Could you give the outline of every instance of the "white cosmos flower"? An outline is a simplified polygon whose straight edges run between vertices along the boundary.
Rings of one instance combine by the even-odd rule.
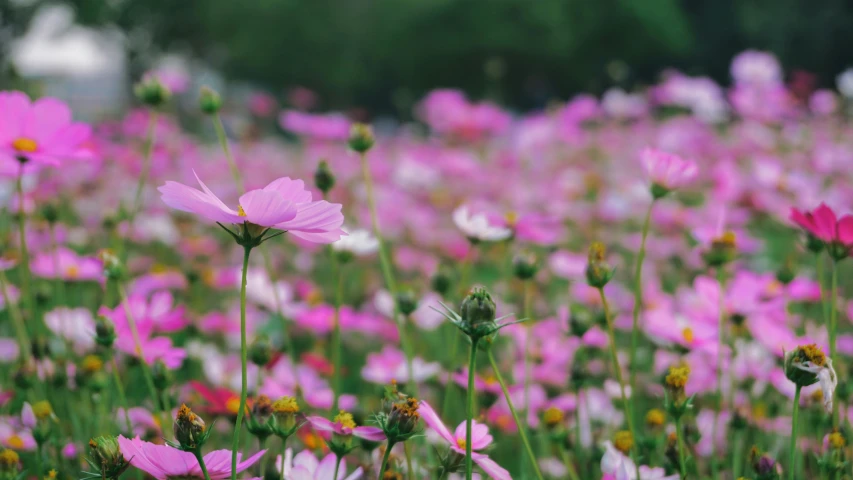
[[[847,98],[853,98],[853,68],[848,68],[837,76],[836,81],[838,89],[843,96]]]
[[[338,251],[349,252],[356,256],[365,256],[375,253],[379,247],[379,241],[368,230],[362,229],[355,229],[351,231],[344,228],[343,230],[349,235],[343,236],[339,240],[332,243],[333,250]]]
[[[453,220],[457,227],[470,239],[482,241],[498,241],[506,239],[510,237],[512,232],[509,228],[494,226],[490,224],[485,214],[481,213],[472,215],[467,206],[463,205],[453,212]]]

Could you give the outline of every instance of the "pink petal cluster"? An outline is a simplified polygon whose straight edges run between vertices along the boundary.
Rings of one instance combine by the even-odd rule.
[[[165,445],[159,445],[143,441],[138,437],[131,439],[119,435],[118,442],[122,453],[125,459],[135,467],[147,473],[157,480],[168,480],[176,478],[204,478],[201,468],[194,454]],[[223,480],[231,477],[231,463],[232,451],[223,449],[210,452],[202,457],[211,480]],[[257,462],[267,451],[262,450],[246,460],[242,460],[242,454],[238,453],[237,473],[243,472]]]

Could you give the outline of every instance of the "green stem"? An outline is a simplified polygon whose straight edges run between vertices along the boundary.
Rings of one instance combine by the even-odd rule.
[[[123,409],[128,435],[133,435],[132,423],[129,416],[129,408],[119,372],[118,365],[114,356],[112,359],[112,367],[114,379],[120,402]]]
[[[134,316],[129,304],[125,288],[120,282],[117,282],[117,287],[120,295],[120,299],[133,337],[135,348],[139,357],[144,379],[149,390],[154,407],[154,412],[160,417],[161,423],[165,431],[168,424],[165,414],[161,407],[158,393],[153,380],[153,376],[150,370],[150,366],[146,362]]]
[[[36,461],[36,466],[37,480],[43,479],[43,468],[42,463],[43,459],[42,444],[37,442]]]
[[[243,418],[246,407],[247,395],[247,351],[246,328],[246,297],[247,273],[250,254],[252,247],[245,245],[242,269],[240,301],[241,303],[241,315],[240,319],[241,331],[241,393],[239,409],[237,413],[232,445],[232,463],[231,480],[236,480],[237,474],[237,456],[240,445],[240,436]]]
[[[333,264],[336,270],[337,282],[335,293],[335,306],[333,320],[333,332],[331,350],[331,357],[333,360],[333,383],[334,397],[332,409],[334,415],[338,410],[338,404],[341,393],[341,363],[342,351],[340,321],[340,310],[342,302],[343,284],[343,265],[338,263],[333,254]]]
[[[466,294],[467,284],[473,260],[474,250],[477,246],[471,242],[469,251],[466,253],[461,266],[460,285],[461,295],[464,298]],[[450,395],[453,388],[453,368],[448,368],[445,381],[445,387],[443,397],[441,414],[447,416],[450,403]],[[449,330],[451,335],[450,344],[450,364],[455,366],[456,357],[458,352],[460,337],[456,334],[455,327],[449,326]]]
[[[232,176],[241,194],[244,193],[244,189],[242,179],[238,168],[229,148],[227,137],[220,115],[217,113],[212,117],[215,130],[221,147],[224,153]]]
[[[712,427],[711,438],[712,438],[710,460],[713,477],[717,479],[717,472],[716,441],[720,414],[722,409],[723,397],[723,385],[722,366],[725,323],[725,280],[724,276],[725,272],[722,266],[717,269],[718,293],[718,346],[716,366],[717,387],[718,393],[714,408],[714,423]]]
[[[487,355],[494,374],[500,385],[506,401],[508,405],[513,418],[515,422],[520,436],[531,465],[533,466],[536,476],[539,480],[543,480],[535,455],[531,446],[527,435],[526,422],[522,423],[511,399],[508,389],[501,373],[492,353],[491,349],[488,349]]]
[[[639,318],[643,305],[642,274],[642,268],[646,253],[646,243],[649,231],[652,211],[655,203],[654,198],[648,208],[642,227],[642,234],[640,248],[637,255],[634,277],[634,304],[632,314],[632,330],[630,352],[629,356],[630,378],[631,392],[637,392],[637,386],[636,379],[637,369],[636,354],[638,346],[640,333],[639,324]],[[628,414],[634,415],[634,411]]]
[[[386,470],[391,451],[394,445],[395,444],[389,441],[386,447],[385,453],[384,453],[379,473],[378,480],[382,480],[384,478],[384,474]]]
[[[790,441],[790,449],[789,451],[790,457],[788,469],[789,469],[789,480],[795,480],[796,460],[796,448],[798,424],[799,404],[800,402],[801,386],[797,384],[794,399],[792,422],[792,431]]]
[[[133,222],[133,219],[141,208],[142,193],[150,170],[151,162],[151,157],[156,137],[156,127],[158,118],[158,114],[156,110],[150,110],[149,123],[146,135],[146,141],[143,154],[143,162],[134,198],[134,202],[130,214],[130,226]]]
[[[632,456],[635,464],[636,478],[640,479],[639,466],[639,458],[637,452],[637,445],[640,441],[635,432],[633,418],[631,414],[632,410],[625,391],[625,385],[617,353],[615,333],[609,307],[603,287],[598,288],[604,311],[609,337],[609,342],[611,359],[616,376],[620,386],[620,393],[627,420],[629,430],[633,439],[632,452]]]
[[[833,261],[832,266],[830,304],[829,341],[830,357],[834,365],[838,365],[839,360],[836,354],[837,321],[838,275],[838,261]],[[832,418],[834,427],[838,427],[839,423],[839,417],[838,402],[833,401],[833,407]]]
[[[735,437],[733,445],[733,459],[732,468],[734,480],[740,478],[742,458],[744,451],[743,439],[744,435],[742,430],[737,430],[735,433]]]
[[[332,479],[333,480],[337,480],[338,478],[339,469],[341,461],[341,457],[337,455],[336,456],[336,460],[334,473]]]
[[[4,303],[8,309],[15,328],[20,350],[20,354],[25,361],[26,364],[30,364],[32,359],[31,344],[27,332],[26,326],[21,312],[16,304],[12,302],[7,287],[8,281],[3,271],[0,271],[0,290]]]
[[[466,456],[465,460],[466,464],[466,480],[472,480],[473,472],[472,447],[472,426],[474,414],[475,382],[476,358],[478,340],[475,336],[471,341],[468,377],[468,390],[466,394],[467,401],[466,402],[467,409],[466,410]]]
[[[29,254],[26,236],[26,212],[24,208],[25,203],[25,199],[22,180],[23,176],[23,164],[21,164],[20,172],[16,181],[16,188],[19,199],[19,216],[18,220],[21,257],[19,264],[21,269],[21,286],[23,297],[25,298],[28,314],[24,316],[32,321],[36,317],[36,310],[35,301],[31,285],[31,275],[29,261]]]
[[[411,454],[409,446],[409,443],[404,443],[404,451],[406,460],[407,474],[406,476],[407,480],[412,480],[413,470],[412,463]]]
[[[684,441],[684,435],[680,417],[675,417],[675,423],[679,460],[679,464],[681,479],[686,480],[687,478],[687,468]],[[717,478],[715,475],[713,478]]]
[[[529,321],[523,325],[526,331],[524,347],[524,355],[523,359],[524,375],[523,395],[524,405],[522,411],[521,417],[527,420],[530,401],[531,367],[531,358],[530,353],[533,335],[533,329],[531,316],[532,304],[532,289],[533,283],[529,280],[524,280],[524,286],[523,307],[524,317]],[[528,472],[528,467],[526,463],[522,462],[522,476],[526,477]],[[520,432],[527,429],[527,422],[518,426]]]
[[[570,480],[580,480],[580,478],[575,470],[574,465],[571,460],[568,450],[561,445],[559,447],[559,451],[569,476]]]
[[[199,448],[192,450],[198,462],[204,476],[204,480],[211,480],[208,472],[202,455]]]

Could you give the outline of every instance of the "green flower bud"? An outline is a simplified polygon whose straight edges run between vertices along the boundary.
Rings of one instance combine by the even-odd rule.
[[[314,174],[315,186],[322,192],[326,194],[333,188],[336,182],[335,177],[329,167],[327,161],[321,160]]]
[[[534,254],[530,252],[519,253],[514,259],[513,264],[514,275],[521,280],[529,280],[535,276],[539,268]]]
[[[605,260],[606,250],[604,245],[599,242],[594,242],[590,247],[588,255],[588,263],[586,269],[586,273],[587,283],[591,286],[597,288],[602,288],[610,281],[613,276],[615,271]]]
[[[58,221],[59,215],[59,210],[55,204],[49,203],[43,204],[40,209],[40,212],[43,219],[50,224],[54,224]]]
[[[397,293],[396,298],[397,309],[405,316],[408,316],[416,310],[418,305],[418,301],[415,293],[408,289],[404,289]]]
[[[115,330],[111,320],[103,316],[99,315],[96,319],[95,329],[96,335],[95,339],[97,344],[105,348],[111,348],[116,338]]]
[[[222,105],[222,100],[219,94],[209,87],[205,86],[200,88],[199,107],[202,112],[206,114],[211,115],[218,113]]]
[[[125,459],[115,436],[100,436],[91,439],[89,442],[89,455],[86,459],[90,466],[94,469],[94,473],[108,479],[116,479],[131,465]]]
[[[476,327],[483,324],[494,323],[496,314],[496,307],[495,303],[484,287],[474,287],[462,302],[460,309],[460,314],[462,321],[472,327]]]
[[[823,351],[815,344],[799,346],[794,350],[786,353],[784,357],[784,370],[787,378],[799,387],[806,387],[817,383],[818,378],[815,372],[804,369],[807,362],[816,367],[823,367],[826,363],[826,357]]]
[[[363,154],[370,150],[373,146],[375,142],[375,138],[371,127],[368,125],[360,123],[356,123],[352,125],[348,142],[350,148],[356,152]]]
[[[440,268],[433,276],[431,279],[431,286],[432,290],[438,293],[444,297],[450,289],[452,284],[451,277],[446,269]]]
[[[162,360],[156,360],[151,367],[151,371],[153,379],[154,385],[159,391],[165,391],[173,382],[173,376],[171,372]]]
[[[173,427],[173,431],[175,438],[178,442],[183,450],[188,451],[193,451],[201,448],[207,439],[208,433],[203,419],[192,411],[186,404],[182,404],[177,413]]]
[[[275,433],[276,418],[273,414],[273,410],[272,403],[268,396],[262,395],[256,398],[253,403],[250,416],[247,423],[247,427],[250,432],[262,441],[271,435]]]
[[[272,358],[273,350],[270,339],[264,335],[259,335],[250,346],[248,353],[249,360],[256,365],[261,367],[269,363]]]
[[[157,79],[152,77],[141,81],[134,86],[134,93],[138,100],[145,105],[152,107],[159,107],[166,103],[171,96],[170,90]]]
[[[720,237],[713,240],[709,249],[702,253],[702,256],[708,266],[713,267],[719,267],[731,262],[737,257],[737,250],[736,237],[733,232],[726,232]]]

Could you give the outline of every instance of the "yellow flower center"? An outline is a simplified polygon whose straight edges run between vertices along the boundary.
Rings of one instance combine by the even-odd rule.
[[[11,435],[7,440],[7,444],[10,448],[19,450],[24,448],[24,443],[21,437],[17,435]]]
[[[53,414],[52,407],[48,401],[39,401],[32,405],[33,412],[36,417],[41,420],[45,419],[49,417]]]
[[[12,450],[5,449],[0,452],[0,466],[9,467],[17,466],[20,460],[18,454]]]
[[[247,216],[242,206],[238,205],[238,215],[241,217],[245,217]]]
[[[323,295],[321,291],[317,289],[313,289],[315,290],[310,291],[306,297],[307,303],[311,306],[317,306],[323,303]]]
[[[335,423],[339,424],[343,427],[352,429],[356,427],[356,423],[354,422],[353,415],[343,410],[340,410],[339,414],[333,419]]]
[[[628,454],[633,446],[633,438],[632,434],[628,431],[618,431],[614,436],[614,446],[620,451],[625,454]]]
[[[310,433],[302,438],[304,444],[307,449],[312,450],[320,448],[323,444],[321,437],[315,434]]]
[[[228,411],[233,414],[237,414],[239,410],[240,406],[240,398],[234,397],[227,400],[225,406]]]
[[[467,444],[465,438],[457,438],[456,442],[458,447],[461,449],[466,449]]]
[[[76,278],[78,277],[80,272],[78,267],[76,265],[72,265],[67,267],[65,271],[66,275],[70,278]]]
[[[48,475],[44,478],[52,479],[56,479],[57,477],[57,472],[55,469],[51,469],[48,473]]]
[[[688,327],[687,327],[682,330],[682,335],[685,342],[689,344],[693,342],[694,340],[694,335],[692,329]]]
[[[510,211],[505,214],[505,220],[509,227],[510,226],[515,226],[518,220],[518,216],[516,212],[512,211]]]
[[[688,380],[690,371],[689,366],[683,365],[685,366],[670,367],[669,372],[665,379],[666,384],[675,388],[684,388]]]
[[[808,344],[810,345],[800,346],[802,353],[807,360],[812,362],[815,366],[824,366],[826,362],[826,357],[823,351],[815,344]]]
[[[846,440],[842,434],[838,432],[834,432],[829,435],[828,441],[831,447],[835,449],[840,449],[846,447]]]
[[[664,412],[658,409],[652,409],[647,412],[646,419],[646,423],[651,426],[661,426],[665,421],[665,416]]]
[[[99,356],[93,355],[87,355],[82,361],[82,366],[83,370],[89,373],[97,372],[101,370],[103,366],[103,362]]]
[[[299,413],[299,408],[298,403],[294,397],[282,397],[274,402],[272,405],[272,409],[274,413]]]
[[[32,139],[24,137],[20,137],[13,141],[12,147],[19,152],[28,153],[35,152],[38,148],[36,141]]]
[[[564,416],[562,411],[555,407],[550,407],[544,412],[543,416],[543,420],[546,425],[550,427],[556,426],[558,424],[563,420]]]

